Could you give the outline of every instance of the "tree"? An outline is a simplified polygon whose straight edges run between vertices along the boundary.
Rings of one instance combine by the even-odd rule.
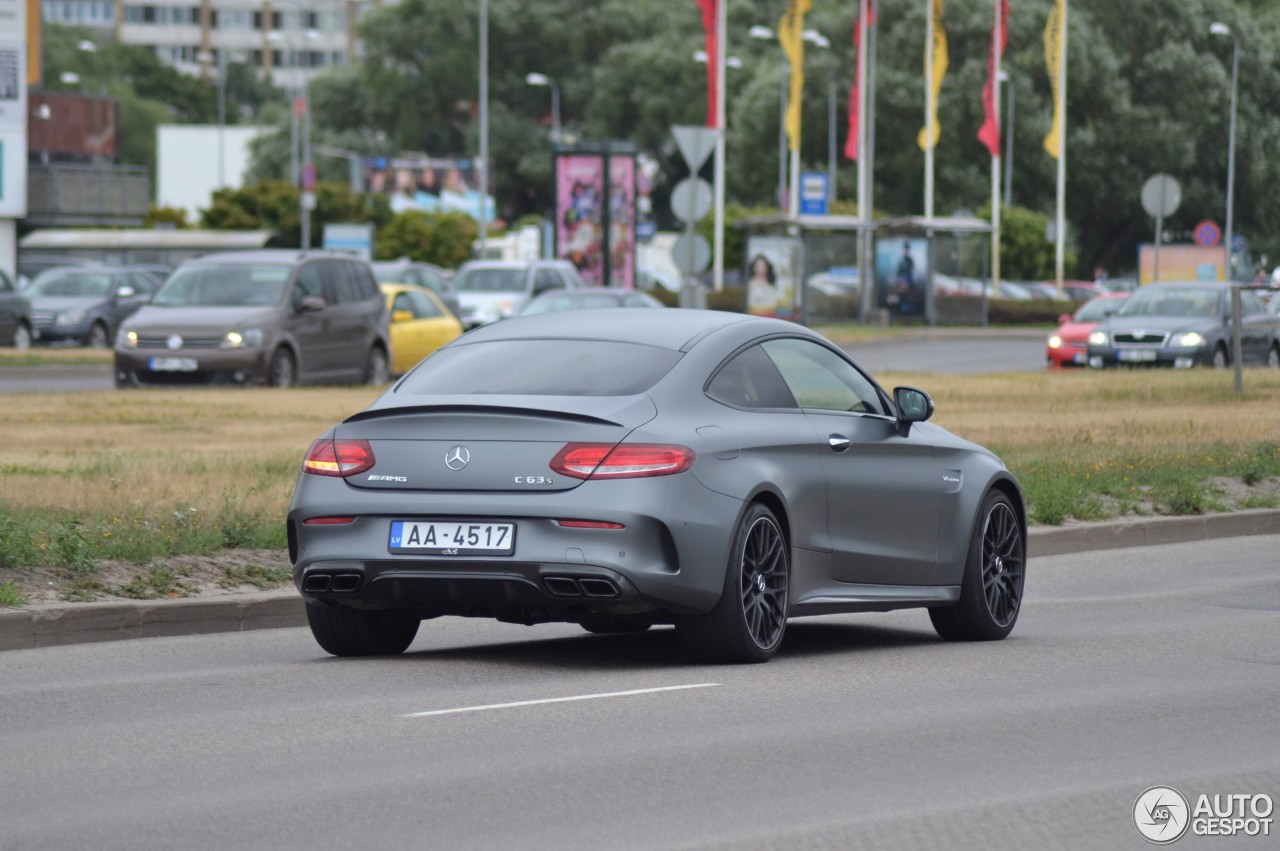
[[[471,257],[473,243],[479,235],[478,224],[467,215],[455,212],[443,213],[428,213],[417,211],[406,211],[393,216],[387,226],[378,231],[375,248],[377,259],[390,259],[406,257],[416,261],[433,263],[440,266],[453,268]]]
[[[201,211],[201,226],[214,229],[251,230],[270,230],[276,233],[275,243],[281,246],[299,246],[301,238],[301,221],[298,189],[286,181],[267,180],[237,189],[232,188],[215,191],[210,209]],[[319,182],[316,187],[317,206],[312,215],[312,248],[321,245],[324,223],[372,222],[376,228],[386,225],[391,219],[391,212],[385,197],[353,193],[345,183]]]

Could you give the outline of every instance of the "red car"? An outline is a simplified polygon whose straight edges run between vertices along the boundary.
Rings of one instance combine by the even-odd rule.
[[[1047,353],[1047,362],[1050,369],[1071,366],[1083,366],[1087,364],[1087,339],[1091,331],[1101,320],[1114,313],[1129,295],[1126,291],[1101,295],[1093,298],[1077,309],[1074,315],[1063,314],[1060,318],[1060,327],[1048,338]]]

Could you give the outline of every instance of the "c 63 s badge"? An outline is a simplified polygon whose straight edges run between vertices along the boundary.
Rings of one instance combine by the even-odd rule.
[[[514,480],[516,484],[537,485],[553,485],[553,478],[544,476],[516,476]]]

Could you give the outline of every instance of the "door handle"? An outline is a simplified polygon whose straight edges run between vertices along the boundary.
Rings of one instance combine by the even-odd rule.
[[[851,441],[849,439],[837,434],[831,434],[828,439],[829,446],[834,452],[841,453],[849,449],[851,445]]]

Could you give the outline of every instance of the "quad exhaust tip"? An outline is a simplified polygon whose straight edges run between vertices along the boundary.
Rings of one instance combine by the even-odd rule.
[[[353,593],[359,589],[362,583],[362,575],[354,573],[329,574],[325,573],[311,573],[303,580],[303,591],[309,593]]]
[[[579,578],[559,576],[552,576],[543,578],[544,587],[552,596],[564,598],[581,598],[606,599],[619,597],[620,593],[616,585],[608,579],[592,577],[585,577]]]

